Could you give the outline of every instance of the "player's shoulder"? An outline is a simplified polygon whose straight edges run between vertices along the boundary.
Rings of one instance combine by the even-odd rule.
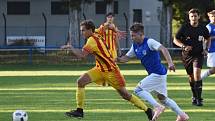
[[[215,24],[209,23],[205,26],[208,28],[215,28]]]
[[[160,46],[162,44],[160,42],[152,38],[149,38],[147,42],[149,44],[147,45],[154,46]]]
[[[182,24],[180,28],[183,29],[187,29],[193,27],[189,24],[191,23],[186,23]]]
[[[150,43],[154,43],[152,44],[156,43],[160,43],[159,42],[152,38],[148,38],[147,43],[149,44]]]
[[[96,37],[95,36],[91,36],[87,39],[87,43],[95,43]]]

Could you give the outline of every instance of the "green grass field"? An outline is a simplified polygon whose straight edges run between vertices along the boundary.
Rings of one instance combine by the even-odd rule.
[[[54,66],[31,66],[19,65],[15,66],[11,65],[0,65],[0,121],[11,121],[13,111],[20,109],[27,111],[29,117],[29,121],[79,121],[79,119],[68,118],[64,116],[64,112],[76,107],[75,99],[76,79],[84,72],[92,66],[68,66],[64,65]],[[91,84],[86,87],[86,99],[85,118],[81,121],[147,121],[146,115],[143,111],[139,110],[126,101],[122,100],[118,94],[110,87],[102,87],[94,84]],[[185,71],[182,66],[177,66],[176,73],[170,72],[168,78],[168,91],[169,97],[173,98],[178,103],[182,109],[188,113],[190,117],[190,121],[215,121],[213,117],[215,113],[215,97],[214,99],[215,89],[214,76],[207,78],[204,82],[203,93],[204,103],[203,107],[191,106],[191,94]],[[131,92],[139,81],[146,76],[146,71],[139,65],[132,64],[128,65],[120,65],[123,74],[127,81],[127,89]],[[166,109],[164,113],[160,117],[159,121],[175,121],[176,115],[170,109]]]

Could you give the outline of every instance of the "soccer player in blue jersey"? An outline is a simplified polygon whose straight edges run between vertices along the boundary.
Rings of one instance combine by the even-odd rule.
[[[141,80],[138,84],[134,90],[135,94],[139,96],[141,98],[148,101],[156,110],[160,110],[159,112],[157,111],[157,113],[161,113],[163,112],[165,108],[164,106],[171,108],[177,115],[177,117],[176,121],[187,121],[190,117],[183,111],[180,108],[176,103],[176,102],[171,99],[167,96],[167,88],[166,84],[167,76],[167,70],[163,64],[161,64],[161,60],[160,58],[159,51],[162,53],[166,60],[168,64],[168,69],[174,71],[175,71],[175,67],[173,63],[170,55],[168,51],[165,47],[155,40],[151,38],[148,38],[144,36],[144,28],[143,24],[139,23],[134,23],[130,28],[130,34],[133,41],[133,43],[129,51],[124,56],[116,58],[118,62],[128,62],[130,58],[137,57],[141,62],[141,63],[145,68],[148,73],[148,76]],[[160,100],[161,104],[157,102],[151,94],[152,93],[154,93],[157,97]],[[152,118],[156,119],[159,117],[154,117]]]
[[[208,50],[207,61],[207,66],[211,68],[207,70],[201,74],[201,78],[203,79],[215,73],[215,10],[211,10],[213,11],[208,12],[208,15],[210,22],[206,27],[208,28],[210,34],[211,40],[210,46]]]

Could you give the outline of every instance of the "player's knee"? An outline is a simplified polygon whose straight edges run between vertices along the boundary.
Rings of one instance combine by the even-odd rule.
[[[85,87],[85,85],[86,85],[84,80],[78,79],[77,81],[78,87]]]
[[[189,80],[192,81],[194,80],[194,76],[193,75],[189,75]]]
[[[129,94],[123,94],[121,95],[124,100],[130,100],[131,99],[131,95]]]
[[[211,74],[215,74],[215,67],[213,67],[210,71]]]
[[[137,87],[134,89],[134,94],[139,95],[139,93],[143,90],[141,88]]]
[[[160,101],[165,100],[167,98],[162,94],[158,94],[157,97]]]

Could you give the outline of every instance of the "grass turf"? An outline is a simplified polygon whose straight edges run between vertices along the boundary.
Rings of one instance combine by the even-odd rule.
[[[64,65],[58,66],[32,66],[16,65],[18,66],[10,65],[1,65],[0,72],[0,121],[11,121],[12,116],[12,112],[18,109],[26,110],[29,116],[29,121],[78,121],[78,119],[68,118],[64,116],[64,112],[76,107],[75,100],[76,79],[84,72],[92,66],[68,66]],[[102,87],[94,84],[91,84],[86,87],[86,97],[85,118],[81,121],[147,121],[146,115],[140,110],[132,106],[129,102],[122,100],[118,94],[110,87]],[[213,83],[214,76],[209,77],[205,80],[203,89],[204,105],[203,107],[191,106],[191,94],[185,71],[181,65],[177,65],[178,70],[175,73],[171,72],[168,77],[168,91],[169,97],[173,98],[178,103],[182,109],[188,113],[190,117],[190,121],[214,121],[213,115],[215,112],[214,100],[215,87],[215,83]],[[120,65],[123,74],[127,81],[127,89],[131,92],[139,81],[146,76],[145,70],[138,64],[129,64],[125,65]],[[168,108],[160,117],[159,121],[173,121],[176,119],[176,115]]]

